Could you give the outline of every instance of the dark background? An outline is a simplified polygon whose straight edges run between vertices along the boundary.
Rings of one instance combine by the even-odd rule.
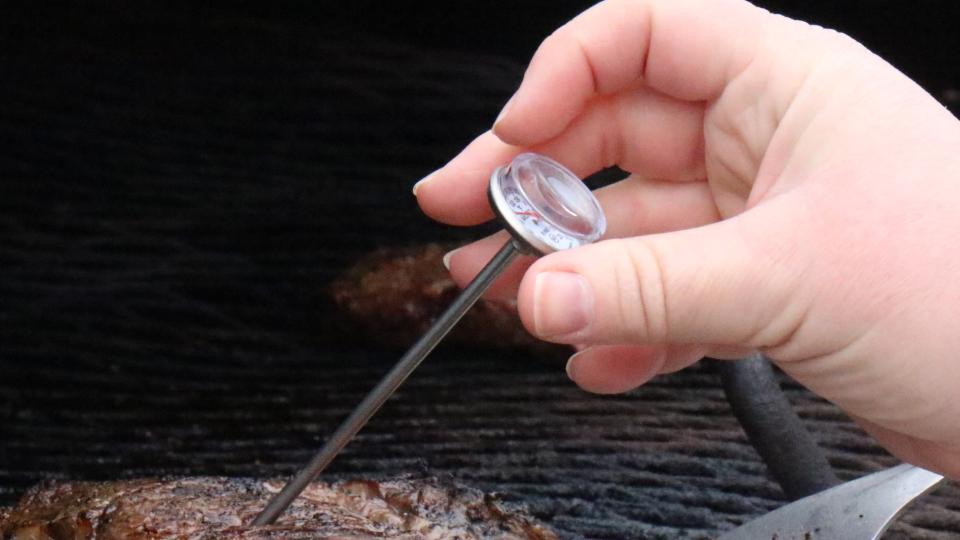
[[[4,3],[3,42],[8,52],[30,34],[49,32],[84,32],[100,22],[129,23],[130,28],[114,27],[114,32],[98,36],[102,43],[125,47],[151,40],[138,25],[159,21],[244,18],[268,23],[290,24],[350,41],[361,42],[365,36],[379,36],[410,44],[439,49],[490,53],[505,56],[522,63],[530,58],[540,41],[555,29],[594,3],[580,0],[533,1],[389,2],[362,0],[343,2],[286,1],[275,2],[179,3],[137,1],[131,2],[45,3],[42,9],[31,3]],[[891,0],[763,0],[756,4],[777,13],[846,32],[923,84],[934,88],[956,86],[960,70],[954,54],[960,47],[956,26],[960,15],[960,5],[950,0],[922,0],[911,2]],[[201,36],[183,36],[198,40]]]
[[[430,47],[489,52],[508,56],[519,61],[528,61],[541,39],[595,2],[575,0],[500,2],[453,2],[438,4],[427,2],[398,2],[386,10],[383,3],[367,0],[329,8],[328,19],[335,26],[359,29]],[[766,9],[815,24],[840,30],[854,37],[920,82],[935,87],[956,84],[960,70],[954,53],[960,48],[957,30],[960,14],[960,5],[949,0],[922,0],[915,2],[888,0],[767,0],[755,2]],[[247,12],[259,16],[278,16],[277,12],[268,13],[251,6]]]
[[[586,2],[289,2],[174,5],[166,2],[4,3],[0,5],[0,504],[14,501],[26,487],[44,478],[101,479],[162,474],[276,475],[292,472],[399,353],[342,329],[325,288],[329,281],[368,250],[385,245],[474,238],[482,232],[438,226],[420,215],[409,188],[488,126],[521,77],[524,64],[544,36],[585,7]],[[335,464],[334,476],[391,474],[420,470],[449,475],[524,503],[570,538],[701,537],[732,526],[784,502],[733,418],[709,365],[662,379],[627,395],[601,398],[580,393],[562,374],[562,359],[534,359],[525,353],[475,349],[438,350]],[[957,3],[953,1],[894,1],[764,2],[768,8],[851,33],[917,80],[958,112]],[[836,409],[787,383],[789,396],[843,478],[857,476],[894,462]],[[906,516],[902,535],[945,539],[960,529],[960,496],[953,487]]]

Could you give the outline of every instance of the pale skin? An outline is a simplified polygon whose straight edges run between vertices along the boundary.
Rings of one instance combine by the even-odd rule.
[[[567,366],[570,377],[585,390],[601,393],[624,392],[659,374],[680,369],[705,356],[733,359],[759,349],[805,386],[840,406],[892,453],[909,462],[960,479],[960,248],[960,123],[919,86],[853,40],[841,34],[768,13],[740,0],[609,0],[591,8],[547,38],[532,59],[520,87],[493,126],[445,166],[416,185],[415,193],[425,213],[447,224],[473,225],[493,217],[484,193],[491,170],[523,151],[539,151],[564,163],[581,177],[615,164],[632,175],[597,192],[609,220],[608,234],[594,245],[517,262],[489,293],[496,298],[516,297],[524,326],[543,339],[580,347]],[[453,251],[447,262],[456,281],[465,285],[505,240],[501,234]]]

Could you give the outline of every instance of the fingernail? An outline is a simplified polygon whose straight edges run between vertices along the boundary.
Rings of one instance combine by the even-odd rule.
[[[585,329],[592,319],[593,295],[589,283],[580,275],[568,272],[545,272],[537,275],[534,290],[534,328],[538,336],[556,338],[575,334]]]
[[[500,122],[509,112],[515,102],[516,94],[514,94],[506,103],[498,115],[494,122],[494,126],[500,123]]]
[[[581,350],[571,356],[568,360],[566,364],[565,370],[567,374],[569,379],[576,381],[578,372],[578,363],[576,360],[585,352]]]
[[[431,173],[420,180],[413,185],[412,191],[414,196],[417,196],[418,189],[423,185],[429,181],[440,171],[438,170]]]
[[[449,271],[450,269],[450,264],[451,257],[462,248],[457,248],[446,253],[442,258],[442,262],[445,268]]]

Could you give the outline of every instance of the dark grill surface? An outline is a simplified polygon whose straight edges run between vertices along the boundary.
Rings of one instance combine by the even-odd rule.
[[[521,65],[496,57],[418,49],[373,37],[332,35],[295,18],[272,22],[232,16],[184,17],[159,8],[107,17],[74,7],[53,18],[8,16],[0,26],[0,320],[0,504],[13,502],[25,487],[43,478],[104,479],[163,474],[273,475],[290,473],[303,462],[400,352],[371,347],[370,338],[336,332],[324,285],[361,254],[379,245],[477,237],[482,231],[460,231],[433,224],[419,214],[409,190],[414,181],[445,160],[487,126],[522,74]],[[441,472],[523,503],[569,538],[706,537],[779,506],[784,500],[734,421],[710,365],[660,379],[629,395],[603,398],[586,395],[567,381],[558,362],[494,351],[442,349],[424,365],[338,461],[331,472],[340,476]],[[844,479],[895,463],[834,407],[789,384],[789,395]],[[896,528],[898,537],[949,538],[960,532],[960,492],[950,484],[915,505]]]

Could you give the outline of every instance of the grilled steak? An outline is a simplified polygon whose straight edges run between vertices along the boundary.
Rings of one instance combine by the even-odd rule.
[[[331,284],[330,291],[335,302],[348,317],[351,323],[361,328],[363,337],[375,337],[390,345],[409,345],[423,333],[456,296],[459,290],[442,264],[442,257],[452,246],[429,244],[423,246],[401,249],[381,248],[364,257]],[[531,336],[522,325],[513,305],[481,300],[464,317],[446,339],[448,343],[476,346],[522,348],[541,355],[548,354],[569,355],[567,348],[540,341]]]
[[[351,540],[371,539],[546,540],[556,540],[556,535],[527,516],[508,510],[493,497],[472,489],[436,480],[346,481],[333,484],[313,483],[274,525],[259,527],[247,526],[282,484],[278,481],[197,477],[176,479],[152,479],[105,482],[78,482],[46,483],[30,489],[6,517],[0,512],[0,536],[3,540],[236,539],[308,539]]]

